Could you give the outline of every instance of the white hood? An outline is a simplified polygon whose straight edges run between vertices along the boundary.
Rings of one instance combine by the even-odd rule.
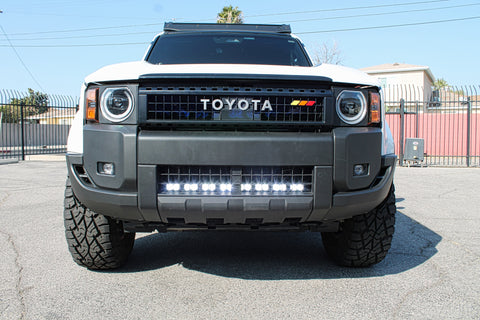
[[[163,74],[239,74],[263,75],[324,77],[332,79],[333,82],[378,86],[378,81],[374,78],[361,71],[341,66],[324,64],[316,67],[276,66],[270,65],[251,65],[229,64],[209,64],[169,65],[156,65],[143,61],[137,61],[106,66],[86,77],[85,82],[87,84],[96,82],[113,81],[138,80],[142,75]]]

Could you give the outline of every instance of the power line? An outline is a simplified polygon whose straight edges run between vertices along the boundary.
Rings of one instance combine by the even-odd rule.
[[[153,26],[162,25],[165,23],[164,22],[160,23],[151,23],[149,24],[131,25],[116,26],[104,27],[87,28],[75,29],[64,30],[50,31],[44,31],[29,33],[13,33],[9,35],[16,35],[14,36],[23,35],[33,35],[42,34],[63,33],[77,32],[88,31],[101,30],[116,29],[127,28],[138,27],[142,27]]]
[[[0,25],[0,29],[1,29],[4,35],[9,43],[10,48],[11,47],[18,59],[21,63],[27,72],[33,80],[38,86],[42,91],[46,91],[43,88],[34,76],[33,74],[27,66],[16,49],[15,47],[10,40],[2,25]]]
[[[459,5],[442,7],[422,9],[405,10],[399,11],[390,12],[376,13],[361,14],[357,15],[339,16],[332,17],[316,18],[306,19],[294,20],[290,20],[278,22],[272,22],[275,23],[285,23],[302,22],[309,21],[328,20],[332,20],[343,19],[363,17],[376,16],[380,16],[398,14],[406,13],[423,12],[440,10],[458,8],[462,7],[479,6],[480,3],[473,3],[471,4]]]
[[[260,17],[274,16],[296,14],[316,13],[321,12],[329,12],[342,11],[353,10],[366,9],[379,8],[390,7],[405,6],[423,4],[435,3],[442,2],[447,2],[451,0],[429,0],[431,1],[426,1],[406,2],[402,3],[381,5],[367,6],[363,6],[343,8],[339,8],[325,9],[304,11],[290,12],[285,12],[268,14],[254,15],[246,15],[245,18]],[[14,33],[10,34],[11,36],[47,34],[56,33],[61,33],[80,32],[84,31],[105,30],[140,27],[159,26],[164,24],[163,22],[161,23],[136,24],[130,25],[125,25],[105,27],[84,28],[76,29],[59,30],[45,31],[34,32],[28,33]],[[194,21],[184,21],[187,22],[194,22],[211,21],[215,19],[197,19]]]
[[[378,8],[391,7],[404,6],[421,4],[425,4],[443,2],[447,2],[451,0],[433,0],[429,1],[424,1],[412,2],[393,4],[378,5],[366,6],[351,7],[345,8],[321,9],[319,10],[299,11],[269,14],[251,15],[247,17],[259,17],[274,16],[281,15],[302,14],[311,13],[326,12],[345,11],[350,10],[367,9]]]
[[[389,25],[362,27],[341,29],[322,30],[316,31],[296,32],[296,34],[305,34],[328,33],[339,32],[358,31],[365,30],[382,29],[413,26],[445,23],[480,19],[480,16],[469,17],[443,20],[428,21],[412,23]],[[81,47],[89,47],[112,46],[137,45],[145,45],[149,42],[133,42],[131,43],[119,43],[97,44],[80,44],[58,45],[17,45],[17,47],[30,48],[54,48]],[[9,45],[0,45],[0,47],[6,47]]]
[[[480,18],[480,16],[473,16],[475,17],[470,17],[454,19],[443,20],[431,21],[412,23],[405,24],[387,25],[379,26],[361,27],[357,28],[337,29],[328,30],[312,31],[300,32],[296,32],[296,34],[304,34],[327,33],[339,32],[356,31],[366,30],[379,29],[384,29],[389,28],[404,27],[420,25],[437,24],[442,23],[471,20]]]
[[[32,38],[25,38],[9,39],[12,41],[33,41],[52,40],[57,40],[72,39],[91,38],[104,37],[125,36],[130,35],[149,34],[151,35],[155,33],[151,31],[147,31],[149,32],[132,32],[126,33],[108,34],[90,35],[74,36],[54,37]],[[3,40],[1,39],[0,39],[1,42]]]
[[[130,43],[116,43],[94,44],[79,44],[57,45],[16,45],[16,47],[27,48],[59,48],[78,47],[97,47],[112,46],[116,46],[137,45],[145,45],[151,43],[149,42],[132,42]],[[0,47],[8,47],[8,45],[0,45]]]
[[[281,21],[272,23],[283,23],[302,22],[309,21],[328,20],[332,20],[353,18],[373,16],[380,16],[397,14],[419,12],[424,12],[440,10],[474,6],[479,6],[480,3],[472,3],[470,4],[459,5],[422,9],[417,9],[397,11],[389,12],[377,13],[373,13],[354,15],[341,16],[318,18],[295,20]],[[73,36],[55,37],[31,38],[27,38],[9,39],[12,41],[33,41],[52,40],[75,39],[87,38],[108,37],[123,36],[145,34],[151,34],[155,32],[148,31],[146,32],[134,32],[111,34],[89,35]]]

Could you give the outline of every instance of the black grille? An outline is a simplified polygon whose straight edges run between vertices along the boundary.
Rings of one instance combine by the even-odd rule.
[[[323,122],[324,118],[324,107],[323,98],[316,97],[310,98],[300,97],[264,96],[259,96],[244,98],[235,97],[235,96],[222,97],[210,95],[167,95],[153,94],[147,96],[147,120],[160,121],[170,120],[193,121],[199,120],[208,121],[216,120],[225,121],[257,121],[280,122]]]
[[[222,193],[231,194],[244,194],[267,195],[276,194],[280,195],[291,194],[310,194],[312,190],[313,176],[313,167],[296,166],[282,167],[263,167],[257,166],[241,167],[219,166],[159,166],[158,175],[158,192],[162,194],[192,194],[191,190],[186,191],[184,187],[186,185],[197,184],[198,188],[193,194],[217,195]],[[205,193],[202,189],[202,184],[215,184],[215,190],[209,190]],[[255,190],[257,184],[264,185],[268,185],[268,190]],[[178,190],[172,190],[166,187],[169,184],[178,184]],[[231,190],[221,190],[219,186],[224,185],[231,184]],[[302,185],[302,190],[292,190],[291,185]],[[241,187],[246,184],[251,184],[251,190],[246,190]],[[280,185],[285,185],[285,190],[280,189]],[[272,187],[277,184],[277,191]]]
[[[220,125],[224,123],[262,124],[285,125],[289,124],[320,125],[325,124],[325,110],[326,98],[332,96],[331,90],[324,87],[316,87],[311,84],[306,87],[279,87],[278,84],[257,82],[248,85],[232,86],[233,82],[228,85],[201,85],[197,84],[187,85],[172,84],[171,86],[142,86],[139,90],[141,104],[144,108],[141,117],[146,123],[155,124],[182,123],[211,124]]]

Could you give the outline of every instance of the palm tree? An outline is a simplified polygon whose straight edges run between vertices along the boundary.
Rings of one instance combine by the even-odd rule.
[[[223,7],[222,12],[218,13],[217,18],[217,23],[234,23],[239,24],[243,23],[243,16],[242,11],[238,9],[238,7],[233,8],[233,6],[229,5],[231,6],[227,6]]]
[[[449,85],[445,79],[441,78],[440,78],[436,80],[433,85],[436,91],[437,90],[444,89],[449,87]]]

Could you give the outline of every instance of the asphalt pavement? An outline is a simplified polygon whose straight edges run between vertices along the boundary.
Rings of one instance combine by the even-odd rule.
[[[70,257],[64,236],[62,209],[66,169],[63,161],[26,161],[0,165],[0,319],[392,319],[480,319],[480,213],[480,168],[398,168],[395,179],[398,210],[395,235],[391,251],[383,262],[371,268],[352,269],[335,266],[327,257],[318,233],[284,233],[193,232],[137,235],[135,246],[126,266],[114,272],[94,272],[77,266]]]

